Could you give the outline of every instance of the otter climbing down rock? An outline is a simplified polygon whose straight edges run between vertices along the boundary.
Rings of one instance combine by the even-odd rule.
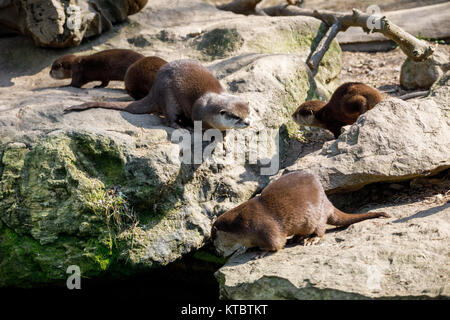
[[[245,128],[250,125],[250,109],[248,103],[240,98],[226,93],[216,77],[198,62],[194,60],[176,60],[162,66],[158,72],[154,83],[148,95],[140,100],[132,102],[92,102],[70,107],[64,112],[81,111],[93,108],[104,108],[125,111],[135,114],[158,113],[163,115],[168,125],[175,128],[180,128],[180,123],[202,121],[203,129],[213,128],[221,130]]]
[[[161,67],[168,63],[165,60],[156,56],[151,56],[149,57],[145,57],[137,61],[130,66],[127,71],[124,78],[126,92],[132,97],[136,100],[144,98],[150,91],[155,81],[157,73]]]
[[[381,217],[390,217],[386,212],[373,212],[357,214],[347,214],[334,207],[327,197],[321,184],[315,175],[302,171],[296,171],[282,176],[263,189],[261,194],[226,212],[217,218],[212,227],[211,236],[217,251],[226,256],[232,254],[236,244],[241,244],[248,248],[257,247],[264,251],[263,255],[270,251],[276,251],[282,249],[285,245],[287,237],[296,236],[305,238],[309,236],[314,236],[304,241],[305,245],[313,244],[319,242],[326,232],[326,224],[337,226],[346,226],[363,220]]]
[[[371,109],[382,100],[383,96],[381,92],[362,83],[352,82],[342,84],[336,89],[328,103],[316,100],[308,101],[300,105],[292,117],[295,122],[301,125],[317,127],[327,129],[333,133],[336,139],[340,135],[342,126],[349,125],[354,123],[360,115]]]
[[[123,81],[128,68],[135,62],[145,57],[143,55],[132,50],[124,49],[113,49],[106,50],[90,55],[77,56],[70,54],[59,57],[52,65],[50,72],[50,76],[55,79],[65,79],[72,78],[71,86],[80,88],[85,84],[94,81],[101,81],[101,84],[95,87],[105,87],[113,80]]]

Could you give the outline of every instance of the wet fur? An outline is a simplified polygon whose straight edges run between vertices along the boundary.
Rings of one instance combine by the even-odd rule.
[[[60,57],[52,64],[50,75],[56,79],[61,79],[72,78],[71,86],[80,88],[87,83],[94,81],[101,81],[102,83],[98,87],[105,87],[113,80],[123,81],[128,68],[135,62],[144,57],[143,55],[132,50],[124,49],[113,49],[102,51],[91,55],[77,56],[71,54]]]
[[[333,133],[336,139],[340,135],[342,126],[349,125],[354,123],[360,115],[371,109],[382,100],[383,96],[379,91],[362,83],[350,82],[339,86],[333,94],[329,102],[325,103],[321,101],[315,100],[308,101],[299,106],[299,107],[293,115],[293,120],[301,125],[313,126],[327,129]],[[315,118],[310,118],[311,114]]]
[[[247,201],[235,208],[224,213],[214,222],[211,232],[212,238],[220,253],[224,253],[236,243],[240,243],[248,248],[257,247],[264,251],[277,251],[284,247],[287,237],[294,236],[304,237],[313,235],[320,238],[324,236],[327,224],[338,226],[346,226],[363,220],[380,217],[389,217],[385,212],[374,212],[358,214],[347,214],[334,207],[327,197],[321,184],[316,176],[302,171],[298,171],[284,175],[264,188],[261,194]]]

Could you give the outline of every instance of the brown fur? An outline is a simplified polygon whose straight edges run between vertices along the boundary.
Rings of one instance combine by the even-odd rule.
[[[198,121],[202,121],[204,129],[213,128],[224,130],[231,128],[244,128],[250,124],[249,118],[250,110],[248,103],[240,98],[226,93],[216,77],[198,62],[194,60],[176,60],[162,66],[158,72],[154,83],[148,95],[142,99],[134,102],[94,102],[70,107],[64,112],[81,111],[91,108],[104,108],[125,111],[135,114],[158,113],[163,115],[168,125],[179,129],[179,123]]]
[[[76,56],[71,54],[62,56],[55,60],[51,68],[50,75],[56,79],[61,79],[72,78],[71,86],[80,88],[86,83],[94,81],[101,81],[101,85],[95,87],[106,87],[110,81],[115,80],[123,81],[128,67],[138,60],[145,56],[132,50],[124,49],[112,49],[102,51],[94,54],[82,56]]]
[[[168,62],[156,56],[151,56],[140,59],[131,65],[128,69],[125,75],[124,80],[125,84],[125,88],[128,94],[136,100],[144,98],[150,91],[152,86],[155,81],[157,73],[161,67]]]
[[[317,177],[302,170],[284,175],[264,188],[261,194],[247,201],[235,208],[224,213],[214,222],[211,233],[212,238],[217,248],[222,243],[231,239],[230,245],[237,242],[247,247],[257,247],[264,251],[276,251],[282,249],[286,242],[286,238],[290,236],[297,236],[306,237],[312,235],[316,236],[319,240],[324,236],[327,224],[338,226],[346,226],[363,220],[380,217],[390,217],[385,212],[374,212],[358,214],[347,214],[334,207],[327,197]],[[217,239],[220,237],[228,239]]]
[[[308,101],[302,104],[293,115],[294,121],[302,125],[306,125],[319,127],[330,130],[336,138],[340,135],[341,128],[346,125],[350,125],[354,123],[360,115],[371,109],[382,100],[383,96],[379,91],[362,83],[352,82],[341,84],[333,94],[329,102],[325,103],[321,101],[315,100]],[[313,121],[306,120],[310,115],[314,115]]]

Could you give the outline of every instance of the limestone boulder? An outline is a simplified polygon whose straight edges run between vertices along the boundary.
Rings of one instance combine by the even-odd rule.
[[[413,61],[409,58],[406,59],[401,68],[400,75],[400,84],[407,89],[429,89],[446,71],[450,70],[450,58],[447,52],[438,48],[427,60],[420,62]]]
[[[448,259],[450,216],[450,204],[428,204],[420,206],[412,204],[398,204],[372,208],[390,213],[393,218],[385,219],[369,220],[352,225],[346,229],[333,232],[329,231],[318,245],[313,246],[291,245],[278,252],[258,260],[252,260],[256,253],[251,252],[231,258],[226,265],[217,271],[215,275],[220,284],[220,295],[222,299],[342,299],[415,299],[436,298],[447,299],[450,295]]]
[[[102,33],[111,29],[113,24],[125,21],[127,17],[140,11],[146,4],[148,0],[122,0],[118,1],[104,0],[87,0],[71,1],[63,0],[41,1],[20,0],[18,1],[4,1],[0,2],[0,28],[5,32],[5,28],[13,30],[31,38],[36,45],[42,47],[64,48],[78,46],[84,38],[100,35]]]

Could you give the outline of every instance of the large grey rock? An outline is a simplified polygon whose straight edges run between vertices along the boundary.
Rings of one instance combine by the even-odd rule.
[[[418,298],[450,298],[450,278],[448,250],[450,243],[450,204],[437,204],[416,204],[390,205],[375,209],[389,212],[393,217],[389,219],[369,220],[352,225],[344,230],[328,233],[318,245],[310,246],[292,245],[278,252],[258,260],[252,260],[256,253],[247,253],[231,258],[226,265],[217,271],[215,275],[220,284],[220,295],[222,299],[360,299],[379,298],[383,299]]]
[[[115,100],[130,99],[122,89],[123,82],[104,89],[92,89],[93,83],[82,89],[61,86],[69,82],[53,80],[48,75],[50,62],[58,55],[76,50],[57,52],[36,48],[18,37],[0,40],[5,53],[0,59],[0,66],[5,72],[0,75],[0,162],[0,286],[27,286],[66,278],[67,265],[79,265],[83,275],[93,277],[111,269],[127,272],[137,269],[165,265],[202,246],[209,235],[211,221],[219,214],[246,200],[269,182],[269,175],[261,175],[261,164],[252,165],[235,162],[217,165],[218,153],[200,164],[190,165],[179,161],[180,144],[170,142],[174,130],[164,126],[161,118],[154,115],[136,115],[108,110],[94,109],[78,113],[62,114],[65,107],[94,99]],[[218,77],[227,90],[248,100],[254,112],[254,126],[234,134],[255,137],[264,130],[276,135],[300,102],[318,96],[320,86],[327,95],[327,84],[340,72],[340,50],[336,42],[326,58],[334,63],[333,68],[320,72],[314,77],[303,62],[321,25],[312,18],[257,18],[262,24],[248,31],[247,17],[220,11],[200,1],[188,0],[181,8],[163,1],[152,1],[152,5],[131,18],[130,23],[77,48],[83,54],[113,47],[133,48],[146,55],[157,54],[168,60],[183,58],[201,59]],[[273,38],[284,33],[283,47],[252,46],[250,42],[267,37]],[[231,36],[211,49],[214,30],[223,30]],[[278,153],[275,145],[263,146],[262,155],[269,159]],[[234,147],[232,131],[227,138],[227,148]],[[240,45],[230,45],[237,38]]]
[[[24,35],[31,37],[36,45],[43,47],[65,48],[79,45],[83,39],[99,35],[103,32],[110,30],[113,24],[125,21],[129,15],[135,14],[145,6],[148,0],[79,0],[75,1],[61,0],[53,0],[49,1],[37,0],[20,0],[16,1],[2,1],[0,4],[0,27],[8,28],[16,31]]]
[[[317,174],[328,193],[343,191],[356,190],[368,184],[381,181],[397,181],[409,179],[422,175],[435,174],[450,167],[450,117],[448,101],[448,89],[450,85],[448,75],[444,75],[438,82],[428,98],[409,103],[395,98],[388,98],[379,103],[376,107],[360,116],[354,124],[346,127],[338,139],[326,142],[321,149],[304,157],[299,159],[284,171],[287,172],[304,169]]]
[[[421,62],[416,62],[408,58],[403,62],[400,73],[400,84],[407,89],[429,89],[446,71],[450,70],[450,58],[448,53],[438,47],[431,57]]]

